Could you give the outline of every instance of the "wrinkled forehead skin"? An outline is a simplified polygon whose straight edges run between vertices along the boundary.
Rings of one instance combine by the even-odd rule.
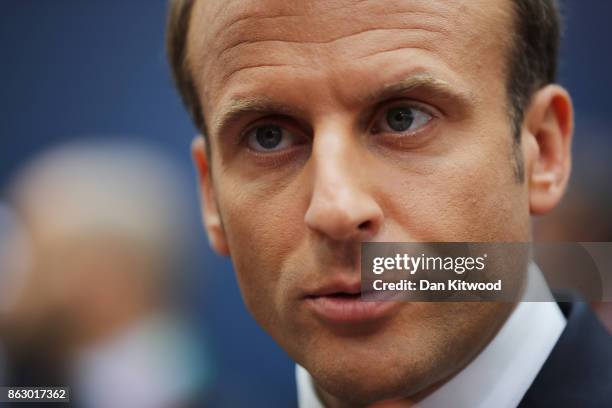
[[[505,92],[505,70],[512,29],[512,3],[506,0],[476,0],[454,1],[427,0],[305,1],[269,0],[197,0],[192,13],[188,38],[187,60],[196,84],[208,124],[215,123],[215,115],[226,102],[253,92],[264,92],[274,79],[284,76],[294,79],[303,87],[302,94],[308,101],[308,92],[327,93],[330,99],[348,103],[365,95],[357,95],[371,90],[354,84],[373,82],[373,72],[383,83],[398,80],[393,77],[422,72],[433,75],[460,89],[469,90],[479,97],[478,89],[483,87]],[[485,101],[481,95],[480,104],[495,103],[503,105],[500,101]],[[492,96],[499,97],[495,92],[487,92]]]

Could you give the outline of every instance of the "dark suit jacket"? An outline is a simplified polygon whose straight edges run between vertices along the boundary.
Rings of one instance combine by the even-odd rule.
[[[585,302],[565,302],[558,303],[567,319],[567,325],[542,369],[522,400],[520,407],[526,408],[537,407],[612,407],[612,338]]]

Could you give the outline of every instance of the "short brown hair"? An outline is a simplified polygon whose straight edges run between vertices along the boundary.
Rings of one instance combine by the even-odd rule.
[[[512,0],[515,11],[515,31],[509,58],[507,83],[510,120],[516,144],[520,141],[520,129],[523,119],[523,113],[534,92],[541,87],[555,81],[556,77],[561,24],[558,2],[554,0]],[[167,51],[174,80],[183,101],[192,118],[197,129],[206,135],[206,123],[192,75],[186,62],[187,38],[189,23],[194,0],[170,0],[166,39]],[[517,170],[519,176],[522,180],[522,166],[519,162]]]
[[[516,147],[520,141],[520,133],[525,109],[535,91],[544,86],[556,81],[561,33],[561,19],[558,0],[513,0],[515,20],[512,47],[509,56],[507,84],[507,88],[510,119]],[[519,163],[517,170],[519,179],[523,179],[522,163]]]
[[[206,126],[199,98],[195,84],[187,62],[187,39],[192,8],[195,0],[169,0],[169,10],[166,28],[166,48],[172,74],[176,86],[184,104],[194,122],[195,127],[206,136]]]

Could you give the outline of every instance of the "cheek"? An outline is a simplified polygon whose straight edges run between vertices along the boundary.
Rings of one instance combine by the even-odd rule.
[[[529,214],[525,187],[515,177],[511,137],[500,130],[495,133],[487,133],[482,137],[464,138],[473,141],[453,148],[438,157],[428,158],[426,163],[427,171],[419,174],[388,168],[388,174],[395,174],[395,187],[381,186],[380,194],[385,198],[388,209],[388,222],[393,235],[409,233],[411,240],[428,241],[522,241],[529,238]]]
[[[277,317],[278,303],[277,294],[282,283],[283,260],[288,258],[302,240],[304,211],[299,204],[301,200],[299,190],[289,188],[273,191],[255,183],[245,183],[242,179],[232,180],[228,179],[223,181],[223,191],[219,192],[219,206],[232,259],[244,301],[256,320],[265,327],[269,327],[271,320]]]

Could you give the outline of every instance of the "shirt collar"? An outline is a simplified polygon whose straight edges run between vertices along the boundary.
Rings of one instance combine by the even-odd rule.
[[[528,279],[524,299],[542,299],[541,292],[547,293],[549,302],[519,302],[514,310],[494,338],[473,361],[451,379],[419,403],[419,407],[428,408],[452,406],[457,408],[468,407],[516,407],[524,396],[548,357],[566,325],[566,320],[551,294],[537,265],[531,263],[528,269]],[[312,377],[302,366],[296,364],[296,377],[299,408],[324,408],[316,393]],[[536,297],[534,293],[541,294]]]

